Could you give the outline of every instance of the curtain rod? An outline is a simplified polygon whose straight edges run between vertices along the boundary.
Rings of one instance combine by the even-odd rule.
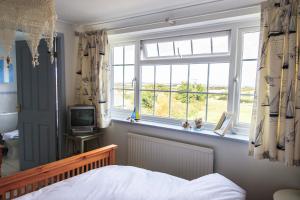
[[[142,27],[151,25],[155,25],[164,24],[167,26],[175,26],[177,21],[186,20],[190,20],[199,17],[209,16],[213,14],[214,13],[206,13],[204,14],[197,15],[184,17],[175,18],[169,19],[171,18],[166,18],[163,20],[151,22],[150,23],[133,25],[130,26],[116,27],[108,29],[104,29],[108,32],[113,31],[123,30],[126,29]],[[92,31],[82,32],[83,33],[77,32],[75,32],[75,35],[78,36],[85,33],[85,34],[90,35],[94,34],[98,31],[93,30]],[[251,9],[261,4],[253,4],[246,7],[242,7],[238,9]],[[222,13],[226,13],[231,11],[238,10],[236,7],[235,9],[231,9],[217,12],[218,14]],[[92,25],[92,24],[86,26],[97,26],[96,24]]]

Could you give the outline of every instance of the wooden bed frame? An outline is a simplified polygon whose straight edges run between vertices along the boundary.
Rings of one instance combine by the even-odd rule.
[[[104,166],[111,165],[115,164],[115,151],[118,145],[111,145],[101,148],[88,152],[57,161],[30,169],[21,172],[11,176],[0,178],[0,199],[3,200],[12,199],[37,190],[41,188],[52,184],[89,171],[93,169],[99,168]]]

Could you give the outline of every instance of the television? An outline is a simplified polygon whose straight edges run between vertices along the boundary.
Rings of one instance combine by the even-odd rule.
[[[94,106],[78,105],[75,106],[70,106],[69,109],[68,114],[69,128],[71,129],[72,133],[82,133],[93,132],[93,130],[96,126],[96,111]]]

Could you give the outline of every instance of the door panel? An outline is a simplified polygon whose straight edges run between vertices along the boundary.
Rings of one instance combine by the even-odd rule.
[[[18,100],[21,107],[21,112],[19,112],[19,119],[18,126],[20,133],[20,164],[22,170],[30,168],[56,160],[56,88],[55,79],[56,75],[55,66],[50,63],[50,57],[47,46],[45,41],[41,41],[39,47],[39,59],[40,65],[33,69],[31,54],[27,44],[25,41],[16,41],[16,48],[17,70]]]

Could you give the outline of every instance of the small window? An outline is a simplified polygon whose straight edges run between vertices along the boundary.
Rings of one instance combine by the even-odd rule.
[[[143,41],[142,44],[144,51],[143,50],[144,59],[150,58],[151,59],[159,58],[178,57],[186,57],[206,55],[213,54],[229,54],[229,32],[220,32],[218,33],[212,33],[197,35],[193,35],[189,37],[188,36],[182,37],[178,37],[167,39],[160,39],[148,41]]]
[[[174,53],[173,42],[161,42],[163,43],[158,43],[159,51],[159,56],[165,57],[166,56],[174,56]]]
[[[210,51],[212,50],[211,43],[211,38],[202,38],[200,39],[196,39],[192,40],[193,48],[193,53],[194,55],[201,54],[209,54],[213,53]]]
[[[146,52],[147,57],[158,57],[158,48],[157,43],[152,43],[150,44],[146,44],[146,51],[147,53]]]
[[[176,55],[180,56],[187,55],[192,55],[191,46],[191,40],[184,40],[182,41],[175,41],[175,49]]]
[[[220,36],[216,37],[213,37],[212,40],[212,45],[213,53],[224,53],[228,52],[228,42],[229,44],[228,36]]]
[[[132,110],[134,107],[134,89],[133,82],[135,75],[135,45],[128,45],[126,46],[119,46],[113,48],[113,66],[112,64],[113,72],[113,105],[115,108]]]
[[[259,32],[244,32],[242,36],[242,43],[243,41],[242,49],[241,72],[241,84],[240,93],[239,116],[239,123],[250,124],[252,115],[253,104],[255,88],[257,63],[258,58],[259,40]]]

